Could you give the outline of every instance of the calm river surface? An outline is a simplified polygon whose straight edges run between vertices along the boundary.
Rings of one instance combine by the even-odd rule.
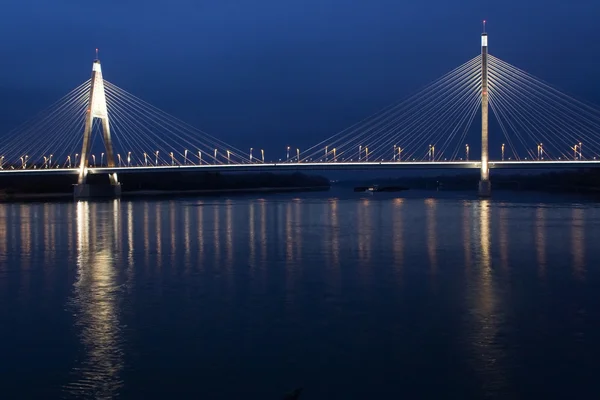
[[[64,203],[0,204],[0,399],[51,398],[196,399],[280,399],[293,388],[304,387],[301,399],[450,398],[596,398],[600,391],[597,374],[600,361],[600,206],[585,198],[532,194],[495,193],[491,200],[479,200],[471,193],[414,192],[405,194],[361,195],[342,190],[322,193],[217,198]]]

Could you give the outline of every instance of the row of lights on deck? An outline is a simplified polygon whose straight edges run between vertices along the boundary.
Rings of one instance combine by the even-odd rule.
[[[369,147],[360,145],[358,147],[358,161],[369,161]],[[144,152],[144,166],[148,166],[153,155],[154,157],[154,166],[159,165],[159,150],[150,154]],[[333,148],[329,151],[329,146],[325,146],[324,151],[324,161],[328,163],[330,154],[333,154],[333,161],[337,162],[337,148]],[[125,166],[132,167],[131,160],[132,152],[128,151],[126,159],[126,165],[120,154],[117,154],[118,164],[119,168]],[[402,155],[403,149],[397,145],[393,145],[392,161],[402,161]],[[573,159],[583,159],[582,154],[582,143],[580,142],[571,148],[574,152]],[[75,159],[73,164],[70,155],[67,156],[65,164],[70,168],[77,166],[78,162],[79,154],[75,154]],[[429,145],[427,156],[430,162],[435,160],[435,145]],[[537,160],[544,160],[544,154],[543,143],[537,144]],[[43,168],[52,168],[52,153],[48,156],[43,156],[44,160]],[[26,169],[29,156],[25,155],[20,157],[21,163],[21,168]],[[173,152],[169,153],[171,165],[176,165],[177,161]],[[184,165],[187,165],[189,160],[188,155],[190,152],[186,149],[184,152]],[[465,159],[469,162],[469,145],[465,143]],[[505,144],[501,144],[501,160],[505,161]],[[290,154],[291,146],[286,146],[286,161],[290,162]],[[202,165],[202,151],[197,151],[198,165]],[[226,155],[227,163],[230,164],[231,160],[231,151],[226,149]],[[250,148],[249,157],[251,164],[255,158],[253,154],[253,148]],[[296,147],[296,161],[300,163],[300,149]],[[264,149],[260,149],[262,163],[265,163],[265,153]],[[91,154],[92,160],[91,167],[96,167],[96,156]],[[218,157],[218,149],[214,149],[213,159],[216,161]],[[101,153],[100,166],[104,165],[104,159],[105,153]],[[0,156],[0,168],[3,168],[4,156]]]

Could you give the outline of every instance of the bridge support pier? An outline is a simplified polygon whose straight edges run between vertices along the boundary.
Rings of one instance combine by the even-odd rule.
[[[78,184],[74,186],[74,200],[82,199],[103,198],[119,198],[121,194],[121,184],[85,184]]]
[[[479,181],[478,190],[478,195],[481,197],[490,197],[491,195],[491,182],[488,178],[488,180],[481,180]]]

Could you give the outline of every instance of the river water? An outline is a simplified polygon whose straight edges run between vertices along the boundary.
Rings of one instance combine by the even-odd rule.
[[[588,198],[496,192],[491,200],[479,200],[470,193],[421,192],[367,195],[340,191],[307,194],[96,202],[0,204],[0,398],[110,398],[279,399],[297,387],[305,388],[300,399],[437,398],[592,398],[600,392],[596,375],[600,353],[600,208]]]

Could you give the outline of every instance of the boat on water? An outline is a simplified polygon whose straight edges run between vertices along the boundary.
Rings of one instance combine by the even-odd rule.
[[[387,186],[374,185],[370,186],[359,186],[354,188],[354,192],[368,192],[372,193],[379,192],[396,192],[408,190],[408,187],[400,186]]]

